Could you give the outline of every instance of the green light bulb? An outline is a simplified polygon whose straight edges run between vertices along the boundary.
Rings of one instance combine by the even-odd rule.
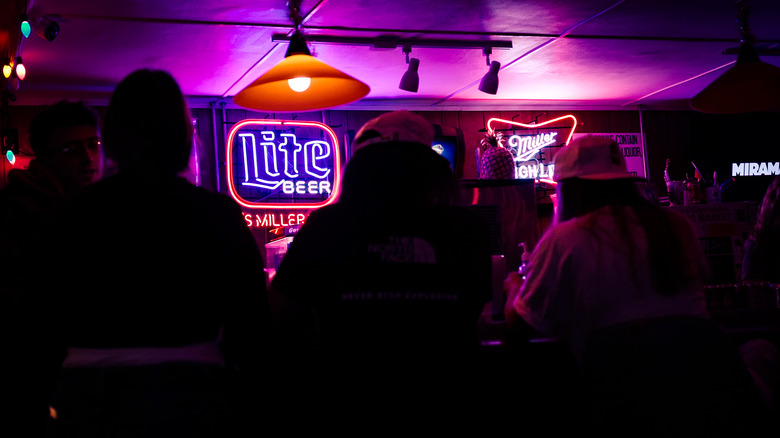
[[[29,37],[29,36],[31,32],[31,26],[29,22],[26,14],[21,15],[21,31],[25,38]]]

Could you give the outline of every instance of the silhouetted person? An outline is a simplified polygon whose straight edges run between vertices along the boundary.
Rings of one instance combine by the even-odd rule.
[[[505,281],[509,298],[504,312],[510,329],[522,327],[569,342],[587,385],[591,412],[587,405],[577,410],[600,427],[595,433],[605,436],[739,436],[761,430],[767,409],[741,357],[720,328],[709,319],[703,289],[707,266],[691,223],[680,214],[650,202],[641,195],[632,176],[628,174],[620,148],[613,140],[596,136],[586,136],[570,143],[554,156],[558,223],[550,227],[533,250],[525,281],[513,272]]]
[[[4,236],[0,253],[4,266],[24,255],[30,240],[50,217],[53,211],[68,197],[87,185],[100,179],[103,171],[103,154],[98,129],[99,125],[97,113],[82,102],[61,101],[45,109],[34,117],[29,127],[29,142],[35,157],[26,169],[12,169],[8,175],[9,184],[0,191],[0,223],[3,230],[14,230]]]
[[[187,166],[193,141],[191,116],[177,82],[167,73],[159,70],[137,70],[121,81],[112,95],[106,113],[103,133],[105,152],[116,164],[119,172],[81,191],[64,206],[42,249],[46,255],[36,266],[35,288],[48,310],[48,333],[55,345],[64,350],[61,376],[51,404],[57,417],[52,427],[58,436],[232,436],[225,428],[234,422],[229,413],[249,407],[231,396],[236,377],[248,392],[258,377],[268,335],[269,319],[262,259],[237,204],[229,198],[192,185],[177,175]]]
[[[52,219],[53,214],[68,197],[102,177],[103,155],[98,130],[99,123],[97,113],[82,102],[61,101],[36,114],[29,127],[29,142],[35,156],[26,169],[12,169],[8,175],[8,185],[0,191],[0,228],[4,231],[0,242],[0,264],[3,268],[4,276],[2,291],[2,343],[11,354],[3,362],[4,393],[0,427],[10,431],[15,424],[32,435],[40,434],[48,412],[44,389],[51,385],[51,375],[37,368],[42,361],[35,359],[40,347],[33,342],[35,328],[28,325],[29,317],[37,311],[36,305],[27,305],[25,281],[20,269],[34,263],[40,255],[31,253],[41,232]]]
[[[707,270],[703,254],[692,227],[684,216],[653,204],[642,196],[635,184],[636,178],[627,173],[619,147],[608,139],[595,136],[587,136],[572,142],[554,156],[558,200],[557,223],[549,228],[532,253],[527,280],[523,283],[514,272],[508,279],[510,299],[505,313],[509,324],[517,320],[517,315],[541,333],[560,336],[571,341],[576,356],[580,356],[585,339],[594,330],[628,320],[673,314],[708,316],[703,291],[703,283]]]
[[[472,398],[469,384],[478,372],[470,366],[477,347],[477,319],[491,295],[489,232],[482,219],[456,206],[457,184],[447,160],[431,149],[434,128],[422,117],[406,111],[388,112],[366,123],[355,136],[354,153],[344,170],[342,191],[337,203],[313,211],[292,242],[272,282],[272,288],[316,316],[316,362],[296,369],[317,387],[317,412],[353,416],[345,427],[337,426],[338,433],[360,431],[359,422],[377,421],[377,430],[416,424],[421,428],[436,423],[441,433],[444,427],[456,428],[466,416],[458,416],[459,401]],[[443,424],[443,410],[452,416]]]
[[[777,284],[780,280],[780,177],[778,175],[768,187],[762,200],[756,223],[750,237],[746,242],[744,258],[742,266],[742,279],[755,282],[765,282]]]

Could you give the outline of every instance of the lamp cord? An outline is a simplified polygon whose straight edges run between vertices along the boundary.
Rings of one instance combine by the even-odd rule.
[[[288,0],[287,4],[289,11],[289,17],[294,25],[295,31],[300,31],[300,26],[303,20],[301,16],[300,10],[301,4],[301,0]]]
[[[755,39],[748,22],[748,18],[750,10],[747,0],[737,0],[737,22],[739,27],[741,38],[741,43],[750,45],[751,47],[754,43]]]

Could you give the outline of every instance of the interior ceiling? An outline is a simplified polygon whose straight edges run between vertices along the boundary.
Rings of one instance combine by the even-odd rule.
[[[688,109],[688,101],[735,62],[736,55],[723,55],[723,50],[738,47],[740,38],[735,0],[402,0],[380,1],[348,0],[303,0],[302,8],[304,34],[371,38],[386,35],[417,38],[512,41],[512,49],[494,49],[489,60],[501,62],[497,95],[482,94],[477,87],[488,66],[480,49],[412,47],[411,56],[420,59],[418,93],[399,90],[398,85],[407,65],[401,48],[378,50],[370,46],[308,43],[315,57],[367,83],[372,91],[363,99],[339,109],[480,110],[491,109],[637,109]],[[231,97],[282,59],[288,43],[271,41],[274,34],[290,34],[292,27],[285,0],[193,0],[189,1],[127,0],[0,0],[4,6],[0,45],[13,56],[22,55],[28,74],[15,93],[17,105],[50,103],[62,98],[80,98],[93,103],[105,102],[114,86],[128,73],[140,67],[164,69],[173,74],[194,106],[221,100],[233,106]],[[749,24],[759,48],[780,48],[780,0],[750,0]],[[19,43],[18,18],[26,7],[32,20],[50,15],[60,23],[60,33],[52,43],[34,34]],[[780,56],[761,55],[762,60],[780,67]]]

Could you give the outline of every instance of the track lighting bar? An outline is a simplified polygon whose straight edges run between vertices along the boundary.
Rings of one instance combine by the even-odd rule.
[[[415,38],[406,38],[390,35],[384,35],[372,38],[368,37],[356,37],[306,34],[306,41],[313,43],[322,43],[356,45],[365,45],[372,46],[379,49],[393,49],[399,47],[412,47],[410,46],[433,48],[483,49],[500,48],[509,49],[513,47],[511,41],[477,40],[439,39]],[[291,36],[284,34],[273,34],[271,39],[275,42],[282,41],[291,41]]]

